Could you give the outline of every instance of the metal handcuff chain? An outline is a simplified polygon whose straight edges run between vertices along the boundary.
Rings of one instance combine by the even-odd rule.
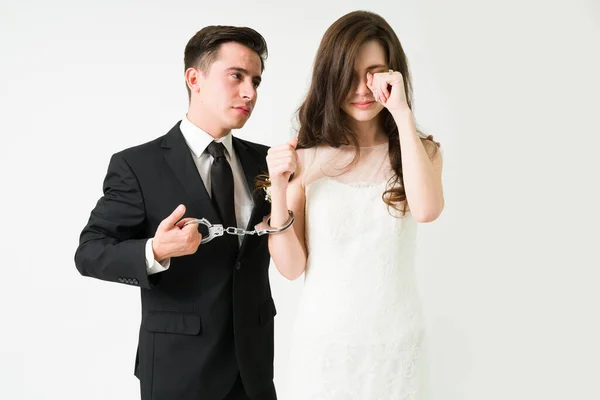
[[[274,228],[270,226],[270,222],[271,216],[269,215],[265,216],[259,224],[255,225],[254,230],[248,231],[244,229],[235,227],[229,227],[225,228],[220,224],[212,224],[205,218],[191,220],[186,222],[184,226],[191,224],[200,224],[205,225],[208,229],[208,235],[202,238],[201,244],[207,243],[217,237],[223,236],[226,233],[232,235],[242,236],[245,235],[254,235],[261,236],[267,234],[275,234],[283,232],[291,227],[295,219],[292,211],[288,209],[289,217],[283,226],[279,228]]]

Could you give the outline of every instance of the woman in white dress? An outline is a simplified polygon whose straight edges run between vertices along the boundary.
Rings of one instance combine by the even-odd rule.
[[[276,267],[289,280],[306,275],[293,336],[285,400],[339,400],[422,399],[423,327],[414,270],[416,230],[418,223],[434,221],[441,214],[444,204],[441,175],[442,163],[441,154],[431,137],[424,137],[415,126],[411,109],[411,86],[406,57],[397,36],[384,19],[374,13],[358,11],[342,16],[325,33],[316,56],[310,89],[299,111],[299,135],[287,144],[271,148],[267,157],[272,205],[271,226],[284,226],[290,209],[295,217],[293,228],[269,237],[269,248]]]

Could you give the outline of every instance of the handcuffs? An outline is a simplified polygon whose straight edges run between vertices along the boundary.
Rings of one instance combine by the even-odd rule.
[[[267,234],[275,234],[283,232],[293,225],[295,218],[292,211],[288,210],[289,214],[289,218],[283,226],[279,228],[274,228],[270,226],[271,215],[268,215],[263,218],[263,221],[256,225],[252,231],[248,231],[244,229],[235,227],[229,227],[225,228],[220,224],[211,224],[208,220],[204,218],[187,221],[184,226],[195,223],[205,225],[208,229],[208,236],[202,238],[201,244],[208,243],[216,237],[222,236],[226,233],[232,235],[236,235],[240,236],[247,235],[254,235],[261,236]]]

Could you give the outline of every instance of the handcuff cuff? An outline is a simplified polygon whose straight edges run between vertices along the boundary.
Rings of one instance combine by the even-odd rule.
[[[288,229],[293,223],[295,219],[293,212],[288,209],[289,217],[283,226],[279,228],[274,228],[270,226],[271,215],[270,214],[264,217],[261,223],[254,226],[254,230],[250,231],[241,228],[231,227],[224,228],[222,224],[212,224],[205,218],[191,220],[186,222],[184,226],[191,224],[200,224],[205,225],[208,229],[208,236],[201,238],[201,244],[208,243],[216,237],[222,236],[226,233],[232,235],[236,235],[240,236],[247,235],[254,235],[261,236],[267,234],[274,234],[281,233]]]

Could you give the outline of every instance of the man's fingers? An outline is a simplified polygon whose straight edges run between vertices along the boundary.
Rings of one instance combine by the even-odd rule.
[[[288,143],[292,148],[296,149],[298,143],[298,139],[297,137],[293,137]]]
[[[184,205],[180,204],[172,213],[161,222],[161,226],[162,225],[168,229],[169,228],[173,226],[182,218],[185,213],[186,209]]]
[[[181,229],[183,229],[184,225],[189,221],[195,220],[197,218],[187,217],[189,218],[185,218],[176,223],[177,224],[175,225]]]

